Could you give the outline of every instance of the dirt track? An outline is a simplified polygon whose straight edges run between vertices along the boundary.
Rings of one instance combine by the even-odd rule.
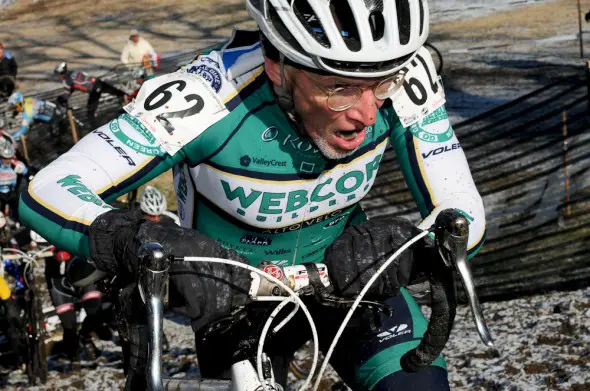
[[[204,0],[142,0],[133,2],[110,0],[20,0],[16,4],[0,9],[0,39],[18,58],[23,91],[36,90],[57,85],[52,77],[51,72],[55,63],[66,60],[75,68],[97,73],[107,70],[119,62],[120,53],[127,39],[128,30],[137,27],[159,53],[197,49],[226,38],[233,28],[253,28],[243,0],[225,0],[221,3]],[[438,43],[460,40],[459,47],[489,45],[501,42],[530,44],[527,39],[538,39],[567,34],[576,34],[578,30],[577,7],[576,2],[569,0],[560,0],[526,6],[517,2],[511,9],[482,17],[464,18],[458,21],[437,23],[437,0],[431,0],[432,15],[431,40]],[[590,0],[582,0],[582,10],[590,9]],[[568,42],[563,46],[576,48],[576,42]],[[543,51],[541,46],[532,50]],[[503,48],[505,53],[512,48]]]
[[[131,5],[127,1],[103,0],[91,1],[41,0],[34,4],[29,0],[24,0],[0,11],[1,30],[0,38],[15,55],[19,63],[19,75],[24,91],[57,86],[51,74],[56,62],[67,60],[73,69],[83,69],[93,73],[102,73],[117,64],[131,28],[137,28],[159,53],[198,49],[229,36],[234,27],[251,27],[243,1],[229,0],[221,4],[204,1],[183,0],[177,1],[139,1]]]

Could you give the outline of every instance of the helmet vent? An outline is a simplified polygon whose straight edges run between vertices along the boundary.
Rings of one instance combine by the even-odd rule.
[[[369,24],[371,27],[372,36],[374,41],[377,41],[383,38],[384,32],[385,23],[383,15],[381,11],[373,11],[369,16]]]
[[[275,7],[268,7],[269,16],[269,20],[273,23],[270,24],[276,31],[280,36],[284,38],[287,43],[294,49],[300,53],[304,54],[306,53],[297,40],[283,22],[276,11]]]
[[[424,8],[424,2],[422,1],[419,2],[420,20],[420,33],[421,35],[424,34],[425,27],[424,20],[425,13]]]
[[[333,18],[346,46],[350,50],[354,52],[360,51],[362,48],[359,34],[353,13],[347,1],[337,1],[337,6],[333,0],[330,4],[330,8]]]
[[[327,48],[332,47],[327,37],[323,26],[320,21],[318,16],[309,4],[307,0],[294,0],[292,4],[293,11],[303,26],[307,29],[311,36],[315,38],[318,43]]]
[[[410,12],[410,8],[408,0],[396,0],[397,16],[400,45],[404,45],[408,44],[410,37],[411,30],[411,26],[410,19],[411,21]],[[423,13],[421,11],[421,16]]]

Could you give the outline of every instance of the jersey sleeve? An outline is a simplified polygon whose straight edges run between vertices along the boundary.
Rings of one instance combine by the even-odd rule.
[[[445,98],[442,84],[437,76],[434,64],[428,51],[422,48],[408,66],[404,68],[405,76],[404,87],[393,102],[392,107],[386,110],[386,117],[390,122],[392,130],[390,141],[395,151],[406,182],[418,206],[423,219],[418,226],[423,229],[427,229],[433,224],[439,212],[449,208],[457,209],[468,219],[470,226],[468,245],[469,257],[475,255],[483,243],[485,235],[485,213],[482,199],[473,181],[465,155],[450,123],[444,104]]]
[[[124,108],[126,112],[86,136],[70,150],[39,172],[21,197],[19,211],[23,223],[55,245],[77,254],[88,256],[87,232],[90,225],[96,217],[112,208],[108,203],[168,170],[178,163],[185,161],[189,164],[195,165],[225,141],[221,138],[212,144],[200,136],[228,114],[228,110],[212,88],[202,77],[181,70],[148,80],[142,86],[136,99]]]
[[[185,157],[182,151],[174,156],[165,153],[155,139],[137,119],[127,114],[122,115],[92,132],[79,141],[75,146],[36,174],[28,189],[22,193],[19,206],[19,213],[22,222],[58,247],[82,255],[88,255],[87,235],[89,226],[96,217],[112,208],[108,203],[166,171]]]
[[[426,229],[433,224],[439,212],[445,209],[452,208],[458,209],[469,221],[470,227],[468,250],[470,256],[475,255],[483,243],[485,234],[485,213],[482,199],[472,178],[466,157],[452,128],[443,105],[420,122],[405,128],[398,122],[392,133],[391,141],[406,182],[418,207],[423,220],[419,224],[419,228]]]

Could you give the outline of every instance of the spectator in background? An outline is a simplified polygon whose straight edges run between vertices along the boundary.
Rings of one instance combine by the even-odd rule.
[[[9,52],[5,50],[2,42],[0,42],[0,98],[8,98],[13,92],[15,88],[16,84],[16,79],[18,68],[16,61],[13,55]]]
[[[126,65],[132,66],[143,65],[151,76],[153,69],[158,67],[158,56],[149,42],[140,36],[138,30],[131,29],[129,39],[121,55],[121,62]]]

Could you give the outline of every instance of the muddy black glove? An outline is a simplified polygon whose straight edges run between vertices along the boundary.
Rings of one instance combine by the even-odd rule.
[[[115,274],[125,282],[137,281],[138,265],[139,259],[137,253],[142,244],[149,242],[157,242],[169,253],[177,257],[188,256],[223,258],[248,263],[245,259],[233,251],[222,248],[217,242],[192,229],[182,228],[173,224],[165,225],[142,219],[140,211],[124,210],[112,210],[98,217],[90,226],[89,235],[90,258],[98,268],[111,274]],[[193,321],[193,327],[198,327],[219,316],[227,314],[232,308],[246,304],[249,300],[247,293],[251,282],[250,272],[245,269],[211,262],[174,262],[170,269],[170,290],[178,293],[186,308],[187,314]]]
[[[375,218],[363,223],[349,227],[334,242],[325,252],[325,261],[336,294],[346,297],[356,296],[385,261],[406,242],[421,232],[410,221],[400,218]],[[367,294],[367,298],[385,298],[397,295],[401,286],[406,286],[410,280],[414,280],[417,276],[420,268],[417,261],[415,262],[412,248],[422,243],[420,242],[401,254],[377,280]]]

